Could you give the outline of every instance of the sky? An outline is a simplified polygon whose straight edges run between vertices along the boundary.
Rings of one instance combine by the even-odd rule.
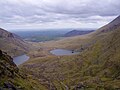
[[[11,29],[42,29],[59,28],[98,28],[108,23],[117,17],[120,13],[120,0],[0,0],[0,27],[3,28],[10,30]]]

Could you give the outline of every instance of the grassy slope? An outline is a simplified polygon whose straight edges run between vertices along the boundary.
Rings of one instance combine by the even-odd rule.
[[[20,66],[21,70],[23,70],[25,74],[26,72],[33,77],[39,80],[40,83],[49,89],[66,90],[72,90],[72,89],[76,90],[81,89],[81,87],[85,88],[88,90],[119,90],[120,88],[120,38],[120,27],[119,20],[120,16],[118,18],[109,24],[101,28],[97,31],[90,34],[84,36],[80,36],[62,39],[62,40],[46,42],[47,43],[42,43],[34,44],[35,48],[36,47],[35,51],[31,51],[33,52],[28,54],[35,56],[32,59]],[[49,50],[53,49],[55,48],[61,48],[70,49],[81,50],[81,48],[85,48],[84,49],[79,55],[67,56],[54,56],[50,54],[49,55]]]
[[[56,88],[59,90],[66,89],[68,88],[73,89],[82,84],[85,88],[94,90],[94,89],[116,90],[119,88],[120,88],[120,55],[120,27],[115,30],[106,33],[102,33],[98,35],[94,35],[89,38],[89,40],[95,42],[90,46],[84,50],[81,54],[77,55],[69,56],[63,56],[59,57],[55,56],[48,56],[40,58],[32,59],[24,64],[23,64],[21,68],[26,72],[29,72],[29,74],[38,79],[41,83],[49,88]],[[79,38],[78,39],[74,39],[74,38],[70,41],[66,40],[64,39],[64,44],[60,45],[59,44],[63,42],[63,41],[59,42],[58,44],[54,43],[51,46],[53,49],[53,45],[58,46],[54,48],[70,45],[68,43],[68,42],[76,42],[70,46],[75,45],[76,45],[78,49],[78,42],[76,41],[79,41],[79,47],[81,46],[81,42]],[[65,45],[65,42],[66,41],[67,41],[67,44],[68,45]],[[50,43],[49,46],[45,46],[47,47],[51,47],[50,46]]]
[[[90,43],[91,45],[91,42],[94,43],[90,40],[92,40],[91,37],[92,39],[92,35],[88,35],[90,34],[86,35],[84,37],[84,35],[73,37],[62,38],[62,39],[55,41],[50,41],[46,42],[42,43],[44,42],[36,43],[31,43],[31,45],[35,48],[30,52],[28,52],[29,56],[32,58],[42,57],[51,56],[51,52],[50,54],[49,51],[55,49],[56,48],[60,48],[72,50],[79,51],[82,49],[80,48],[86,48]],[[86,43],[90,42],[89,44]]]
[[[5,87],[5,83],[9,83],[10,84],[15,88],[16,88],[16,89],[12,89],[12,90],[16,90],[17,89],[18,90],[38,90],[38,88],[43,89],[45,90],[46,88],[41,85],[38,81],[34,79],[30,76],[28,76],[17,68],[17,67],[13,62],[11,57],[4,53],[2,51],[2,54],[0,49],[0,90],[11,90],[10,87],[9,88]]]
[[[20,55],[29,51],[31,48],[32,47],[30,43],[29,45],[29,43],[24,41],[18,36],[5,30],[1,28],[0,29],[0,49],[6,52],[11,56],[15,56]]]
[[[9,55],[14,56],[22,54],[26,51],[24,50],[20,47],[19,46],[14,44],[14,43],[9,41],[2,38],[0,38],[0,49],[1,49],[8,53]],[[17,51],[16,49],[17,47]]]

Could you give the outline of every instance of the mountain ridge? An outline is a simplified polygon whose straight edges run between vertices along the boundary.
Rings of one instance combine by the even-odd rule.
[[[63,36],[66,37],[70,37],[74,36],[83,35],[93,32],[95,30],[86,30],[88,31],[82,30],[73,30],[68,32]]]
[[[1,28],[0,29],[0,43],[1,41],[0,45],[0,49],[1,49],[9,54],[9,55],[14,56],[22,54],[29,50],[29,46],[30,46],[28,43],[23,40],[22,39],[22,38],[15,34],[7,31]]]
[[[102,27],[96,31],[97,33],[96,34],[109,32],[110,31],[117,29],[120,25],[120,15],[112,21],[106,25]]]

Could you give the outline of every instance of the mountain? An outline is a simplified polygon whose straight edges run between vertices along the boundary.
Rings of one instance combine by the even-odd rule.
[[[9,55],[14,56],[21,54],[22,54],[28,51],[30,45],[26,42],[21,39],[21,37],[20,37],[15,34],[9,32],[1,28],[0,29],[0,49],[1,49],[9,54]]]
[[[57,45],[56,43],[60,41],[52,41],[52,46],[54,47],[50,47],[50,44],[44,45],[47,43],[38,43],[38,44],[41,48],[35,50],[30,52],[34,54],[38,54],[40,55],[34,58],[32,58],[25,63],[19,66],[19,68],[13,63],[13,59],[8,55],[4,52],[0,50],[0,89],[3,90],[34,90],[119,90],[120,88],[120,35],[120,21],[119,17],[114,20],[113,21],[94,32],[89,34],[86,39],[86,35],[81,37],[79,36],[73,37],[74,39],[73,44],[72,41],[70,43],[73,48],[76,42],[77,44],[77,48],[81,49],[81,47],[87,47],[84,49],[82,49],[80,53],[76,55],[68,56],[54,56],[49,54],[49,51],[50,50]],[[18,41],[24,42],[18,37],[3,30],[3,34],[2,32],[1,37],[2,40],[9,39],[10,41],[15,40],[20,40]],[[48,54],[48,55],[41,57],[41,54]],[[67,37],[66,41],[70,40]],[[61,42],[62,46],[65,42],[64,40],[64,43]],[[16,44],[17,41],[13,44],[17,45]],[[71,36],[70,39],[72,38]],[[45,47],[48,46],[47,48]]]
[[[95,34],[104,33],[115,30],[116,29],[120,26],[120,16],[118,16],[118,17],[106,25],[97,30],[97,33]]]
[[[85,50],[84,48],[80,53],[81,54],[70,56],[48,56],[43,58],[37,57],[39,58],[32,59],[26,63],[23,64],[21,69],[25,71],[27,73],[38,79],[41,83],[49,89],[58,90],[119,90],[120,88],[120,23],[120,16],[113,20],[113,21],[94,32],[89,35],[91,37],[82,39],[80,38],[82,37],[75,37],[73,42],[78,44],[79,46],[79,48],[81,48],[81,44],[83,46],[87,46]],[[78,42],[74,40],[77,38],[79,38],[79,42],[81,40],[83,40],[87,42],[83,44],[82,43],[82,41],[78,43]],[[52,45],[56,46],[57,44],[53,42],[52,41]],[[73,45],[75,44],[70,43]],[[68,40],[69,39],[65,40],[68,41]]]
[[[19,70],[19,69],[14,63],[12,57],[11,57],[4,52],[0,50],[0,90],[40,90],[37,88],[41,88],[41,84],[36,80],[29,76],[29,78],[26,74],[26,73],[23,72]],[[43,88],[43,86],[41,90],[46,90]]]
[[[12,61],[12,58],[9,56],[7,54],[1,51],[0,49],[0,86],[2,86],[1,84],[3,84],[4,87],[7,88],[7,86],[9,86],[10,84],[11,88],[16,88],[12,84],[6,83],[4,80],[6,78],[7,79],[7,78],[14,78],[16,74],[18,73],[18,69],[17,66],[14,64],[14,62]],[[0,87],[0,90],[3,90],[3,88],[2,87]],[[9,89],[10,87],[8,87]],[[5,35],[5,34],[4,34]],[[3,80],[3,81],[2,80]],[[3,83],[2,83],[3,82]],[[8,84],[9,84],[9,85]]]
[[[69,32],[64,35],[66,37],[76,36],[79,35],[83,35],[93,32],[95,30],[83,31],[77,30],[73,30]]]

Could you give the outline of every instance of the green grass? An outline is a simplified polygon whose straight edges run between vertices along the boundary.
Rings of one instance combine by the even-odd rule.
[[[18,73],[18,68],[14,66],[9,61],[7,57],[0,57],[1,61],[0,62],[1,66],[0,67],[0,73],[4,72],[0,78],[0,86],[3,86],[4,82],[8,81],[9,82],[13,83],[16,87],[26,90],[52,90],[50,89],[57,90],[74,90],[78,86],[83,86],[83,89],[79,89],[82,90],[120,90],[120,37],[120,27],[116,28],[115,30],[113,25],[113,30],[109,30],[107,29],[111,29],[108,27],[102,27],[108,30],[106,33],[101,32],[102,28],[99,30],[91,34],[90,34],[83,36],[79,36],[67,38],[64,38],[60,40],[55,41],[51,41],[43,43],[30,43],[32,47],[31,51],[27,53],[30,55],[31,59],[25,63],[19,66],[19,71]],[[50,54],[49,51],[56,48],[61,48],[73,50],[81,51],[80,54],[76,55],[66,56],[55,56]],[[2,59],[6,60],[8,61],[3,61]],[[80,50],[83,49],[82,51]]]
[[[86,48],[84,51],[79,54],[79,55],[73,55],[73,56],[46,56],[41,58],[41,57],[39,57],[35,59],[32,59],[27,62],[21,66],[20,66],[20,68],[34,77],[41,80],[41,82],[44,85],[50,86],[52,84],[52,88],[57,88],[58,90],[65,90],[66,89],[66,86],[71,89],[70,90],[74,89],[75,86],[78,85],[79,83],[83,83],[86,89],[86,90],[117,90],[117,89],[120,89],[120,80],[119,80],[119,77],[120,77],[120,29],[118,28],[118,29],[112,32],[109,32],[104,34],[101,34],[97,36],[93,36],[93,37],[89,38],[90,42],[93,41],[96,42],[90,45],[89,47]],[[61,42],[59,42],[60,45],[56,44],[56,42],[52,44],[55,44],[55,46],[59,47],[63,47],[65,45],[64,49],[67,46],[69,46],[69,43],[65,44],[65,41],[62,43],[62,41]],[[81,43],[81,41],[79,42],[79,47],[77,46],[78,45],[78,42],[76,42],[77,44],[75,44],[75,38],[73,42],[74,42],[74,44],[70,44],[74,46],[75,45],[76,47],[75,49],[79,49],[82,43]],[[86,40],[86,43],[84,43],[84,44],[89,43],[89,41],[88,40]],[[46,47],[47,44],[45,44],[43,46]],[[52,47],[52,45],[47,48],[49,48]],[[60,43],[62,43],[62,46],[60,46],[61,44]],[[78,41],[79,39],[76,40]],[[72,42],[72,41],[69,41]],[[48,42],[51,43],[51,42]]]

